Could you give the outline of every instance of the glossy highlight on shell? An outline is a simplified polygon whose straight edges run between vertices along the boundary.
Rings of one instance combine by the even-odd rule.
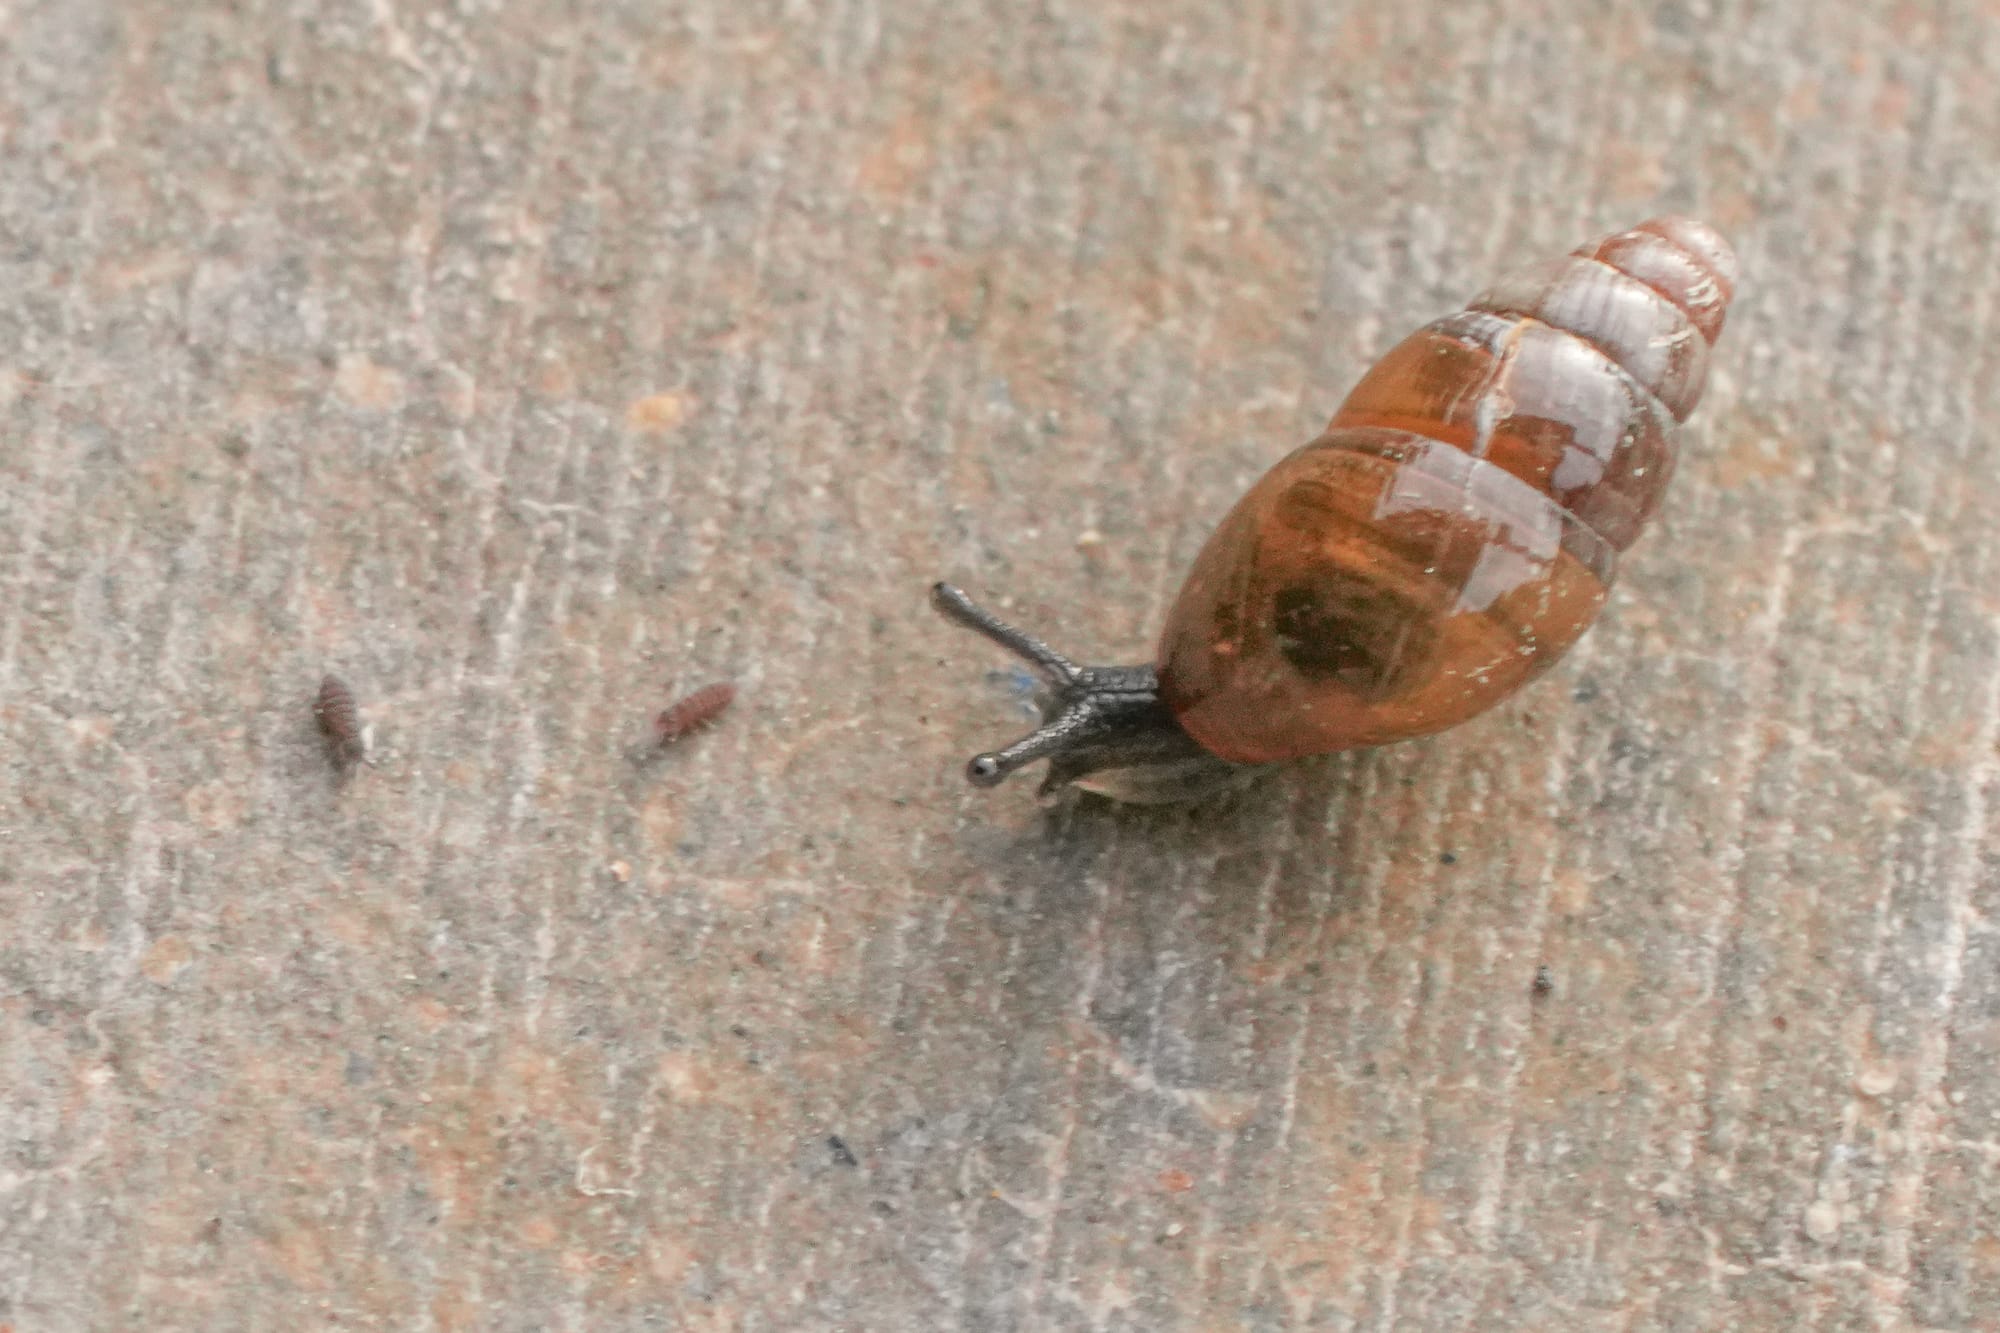
[[[1441,730],[1485,710],[1551,666],[1597,616],[1622,554],[1658,507],[1674,468],[1673,428],[1695,408],[1735,284],[1735,256],[1714,229],[1685,219],[1660,218],[1501,280],[1462,311],[1430,323],[1395,347],[1356,385],[1321,436],[1276,465],[1234,508],[1201,552],[1169,616],[1158,654],[1160,697],[1197,744],[1227,761],[1257,763],[1391,742]]]

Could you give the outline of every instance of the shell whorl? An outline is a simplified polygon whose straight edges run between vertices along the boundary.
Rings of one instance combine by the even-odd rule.
[[[1404,429],[1454,446],[1525,481],[1619,550],[1629,547],[1662,498],[1674,465],[1673,428],[1691,413],[1703,392],[1709,349],[1720,332],[1735,287],[1736,267],[1732,249],[1711,226],[1682,218],[1659,218],[1586,244],[1559,260],[1523,268],[1500,280],[1463,310],[1424,327],[1393,349],[1358,384],[1329,424],[1329,433],[1360,425]]]
[[[1728,244],[1708,225],[1681,218],[1660,218],[1576,249],[1563,259],[1515,271],[1472,302],[1469,309],[1536,320],[1590,344],[1657,397],[1677,421],[1684,421],[1698,402],[1705,380],[1708,351],[1720,332],[1734,287],[1735,258]]]

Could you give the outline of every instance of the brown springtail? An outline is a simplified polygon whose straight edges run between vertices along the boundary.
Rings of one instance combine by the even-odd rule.
[[[655,743],[659,746],[666,746],[709,724],[729,707],[737,692],[733,684],[724,682],[709,685],[684,696],[658,714],[654,722]]]
[[[366,744],[353,694],[347,685],[336,676],[328,675],[323,678],[316,698],[313,711],[335,767],[343,773],[366,759]]]

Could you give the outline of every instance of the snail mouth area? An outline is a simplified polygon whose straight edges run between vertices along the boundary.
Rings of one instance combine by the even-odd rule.
[[[1287,663],[1310,682],[1336,684],[1367,700],[1386,698],[1409,685],[1429,656],[1435,637],[1423,608],[1399,590],[1368,578],[1330,569],[1308,581],[1286,585],[1273,595],[1270,622],[1276,648]]]

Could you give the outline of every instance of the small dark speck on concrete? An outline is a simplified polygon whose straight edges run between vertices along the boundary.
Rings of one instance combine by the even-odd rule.
[[[1573,690],[1572,697],[1575,702],[1584,703],[1589,703],[1594,701],[1599,697],[1600,689],[1596,682],[1586,678],[1578,683]]]
[[[1695,30],[1697,22],[1693,12],[1688,6],[1676,3],[1669,3],[1659,7],[1653,14],[1654,26],[1663,33],[1684,36]]]
[[[1613,735],[1608,742],[1607,751],[1612,761],[1624,764],[1634,770],[1642,770],[1651,765],[1657,756],[1655,749],[1627,734],[1621,732]]]
[[[1456,864],[1457,860],[1456,854],[1451,852],[1444,852],[1439,855],[1439,863],[1447,866]]]
[[[826,1143],[832,1154],[834,1162],[838,1165],[849,1167],[859,1167],[858,1159],[838,1134],[828,1136]]]
[[[1554,988],[1554,981],[1552,973],[1546,964],[1538,966],[1531,986],[1532,994],[1537,998],[1545,997],[1551,994]]]

